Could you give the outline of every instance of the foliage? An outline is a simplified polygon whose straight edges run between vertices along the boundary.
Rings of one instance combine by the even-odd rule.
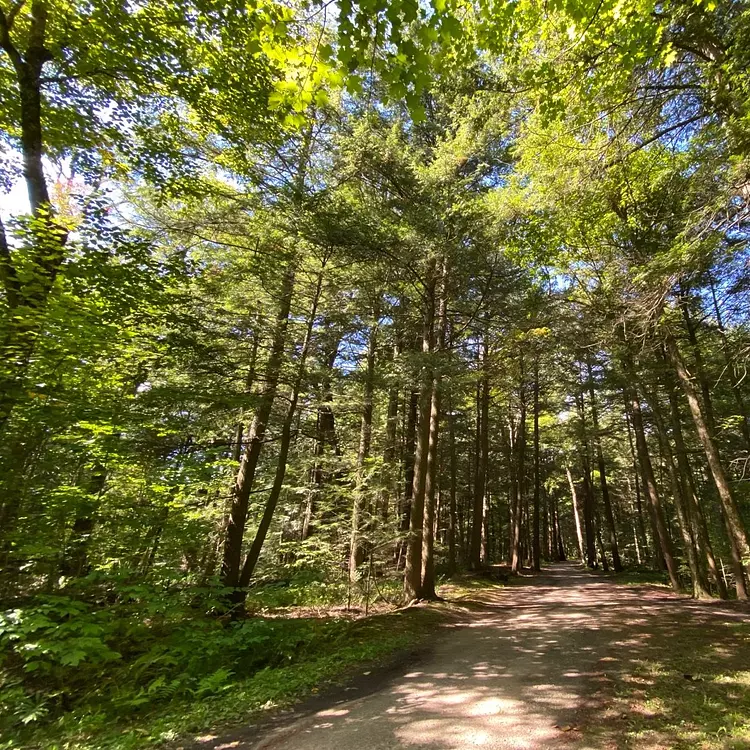
[[[5,729],[25,737],[60,729],[73,742],[158,711],[215,711],[217,716],[239,716],[241,703],[285,702],[333,672],[336,663],[384,653],[399,640],[375,625],[293,615],[398,605],[406,598],[434,598],[435,577],[507,561],[511,572],[570,557],[634,577],[661,577],[698,597],[747,597],[750,429],[748,227],[748,3],[612,0],[490,2],[342,0],[333,14],[326,3],[231,2],[127,3],[38,0],[0,4],[0,119],[3,187],[26,187],[29,207],[3,212],[0,227],[0,571]]]
[[[108,591],[109,603],[96,605],[52,595],[34,606],[5,612],[0,635],[6,655],[2,667],[3,735],[34,743],[54,733],[79,747],[130,747],[145,740],[141,728],[146,725],[155,742],[163,733],[191,731],[214,724],[217,713],[226,720],[244,718],[271,705],[281,705],[320,687],[321,681],[336,678],[351,665],[378,658],[408,646],[425,636],[425,628],[439,622],[440,614],[425,613],[382,615],[369,621],[329,618],[255,618],[231,621],[202,616],[195,590],[167,593],[144,585],[118,585]],[[49,728],[34,729],[38,723],[49,724]],[[398,629],[389,623],[398,618]]]

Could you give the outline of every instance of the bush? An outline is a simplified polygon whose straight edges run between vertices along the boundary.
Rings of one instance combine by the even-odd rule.
[[[114,717],[145,710],[172,699],[194,699],[220,693],[259,670],[291,663],[336,641],[345,632],[346,622],[333,620],[255,618],[233,621],[206,614],[206,605],[214,600],[215,591],[208,591],[197,606],[195,589],[188,594],[176,587],[172,592],[161,587],[117,585],[95,601],[83,601],[67,596],[44,596],[0,615],[0,690],[0,732],[35,722],[46,722],[70,714],[72,718],[95,715]],[[310,601],[311,586],[298,581],[291,587],[264,587],[255,597],[283,589],[291,602],[304,595]],[[320,601],[328,596],[326,585],[312,586],[313,597]]]

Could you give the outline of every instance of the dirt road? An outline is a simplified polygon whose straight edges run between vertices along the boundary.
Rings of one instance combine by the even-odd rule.
[[[636,588],[613,584],[605,578],[593,576],[571,564],[559,564],[538,575],[483,595],[483,606],[460,623],[446,625],[430,654],[417,666],[397,676],[368,696],[341,700],[313,714],[276,729],[261,738],[240,734],[209,743],[208,748],[268,750],[381,750],[396,748],[443,750],[514,748],[601,748],[613,745],[579,730],[595,710],[598,722],[607,723],[606,687],[614,674],[628,669],[628,662],[650,647],[667,647],[671,632],[678,637],[681,620],[745,617],[712,604],[699,604],[652,587]]]

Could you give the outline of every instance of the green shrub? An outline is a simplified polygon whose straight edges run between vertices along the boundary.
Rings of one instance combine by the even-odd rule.
[[[0,700],[2,733],[25,724],[49,722],[63,716],[126,716],[171,700],[202,698],[225,691],[237,680],[244,679],[265,668],[290,664],[336,641],[344,633],[348,623],[336,620],[252,618],[234,621],[205,613],[215,592],[197,602],[194,589],[188,597],[184,590],[142,585],[115,586],[95,601],[81,601],[68,596],[43,596],[0,615]],[[310,595],[310,584],[316,601],[329,596],[325,584],[296,582],[288,593],[290,601]],[[264,587],[262,593],[276,606],[279,599],[273,597],[274,587]],[[256,602],[262,602],[261,592],[256,592]]]

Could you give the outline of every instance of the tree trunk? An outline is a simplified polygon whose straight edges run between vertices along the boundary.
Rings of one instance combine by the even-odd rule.
[[[664,561],[666,565],[672,587],[676,592],[681,590],[676,564],[672,554],[671,542],[668,533],[646,440],[641,413],[640,402],[634,389],[630,386],[628,392],[630,407],[630,414],[636,440],[636,449],[640,465],[643,488],[652,509],[656,532]],[[634,382],[631,371],[630,383]]]
[[[405,565],[406,548],[408,543],[408,535],[410,524],[414,482],[416,443],[416,436],[419,406],[419,391],[410,390],[403,451],[404,475],[404,491],[403,500],[400,512],[401,519],[400,524],[400,530],[403,536],[403,542],[399,544],[397,558],[397,567],[401,566],[402,559]]]
[[[250,497],[269,419],[275,398],[283,361],[289,317],[294,290],[298,259],[296,251],[287,262],[281,285],[279,306],[275,320],[269,357],[265,370],[265,383],[261,391],[258,405],[250,427],[247,446],[243,454],[232,491],[232,504],[227,525],[221,573],[222,586],[233,588],[239,585],[242,574],[240,568],[244,533]],[[297,203],[302,200],[313,139],[312,122],[304,134],[295,176],[293,201]],[[322,268],[314,301],[317,306],[322,280]],[[294,418],[294,409],[288,415]],[[261,547],[265,536],[265,532],[260,542]],[[291,436],[291,421],[288,429]]]
[[[559,519],[559,511],[557,498],[554,497],[552,506],[554,527],[556,542],[556,561],[566,561],[567,558],[565,548],[564,540]]]
[[[689,520],[687,494],[687,488],[677,471],[674,456],[658,402],[658,393],[649,394],[646,395],[657,429],[668,471],[678,523],[683,541],[683,548],[687,558],[692,581],[693,597],[699,599],[707,599],[711,597],[706,574],[697,551]]]
[[[282,365],[294,286],[296,261],[289,260],[282,280],[281,297],[275,321],[270,354],[265,370],[264,383],[248,435],[247,444],[242,456],[232,492],[232,502],[226,531],[221,576],[222,586],[233,588],[239,585],[242,545],[250,497],[269,419],[275,398]]]
[[[422,550],[421,585],[421,597],[427,599],[437,599],[435,588],[434,543],[434,533],[436,516],[435,499],[438,480],[438,460],[439,428],[442,390],[442,374],[438,366],[432,371],[432,384],[426,477],[424,517],[424,534]],[[447,290],[447,263],[443,257],[440,264],[440,278],[438,284],[438,297],[436,319],[435,347],[439,353],[445,349]]]
[[[380,515],[382,522],[387,522],[390,515],[390,504],[392,500],[396,502],[398,498],[397,479],[397,438],[399,395],[399,388],[397,382],[389,388],[386,424],[386,443],[383,453],[383,462]]]
[[[603,454],[594,385],[593,380],[593,374],[590,359],[586,358],[587,371],[594,444],[599,472],[601,493],[607,527],[610,550],[612,556],[614,572],[622,572],[622,565],[619,553],[615,521],[611,503],[606,473],[606,467]]]
[[[730,544],[737,596],[744,601],[748,598],[745,576],[744,561],[750,559],[750,547],[745,526],[732,493],[713,437],[709,429],[707,413],[703,409],[691,377],[687,369],[674,337],[670,332],[666,334],[666,350],[688,402],[695,427],[707,458],[707,462],[718,493],[723,511],[723,516]]]
[[[434,346],[435,290],[436,281],[435,276],[436,262],[434,258],[428,262],[427,276],[426,303],[423,318],[421,382],[419,401],[419,423],[414,462],[414,473],[409,532],[406,553],[406,562],[404,574],[404,592],[407,600],[417,599],[421,597],[422,546],[423,542],[425,494],[430,428],[430,416],[432,397],[432,371],[430,359]]]
[[[601,532],[601,519],[599,514],[597,512],[595,519],[595,535],[597,543],[597,546],[602,565],[602,570],[605,572],[609,572],[609,564],[607,559]]]
[[[474,483],[470,562],[471,568],[475,570],[481,568],[483,524],[484,520],[484,498],[486,487],[488,440],[489,385],[488,364],[488,341],[486,331],[482,343],[482,375],[477,387],[477,457]]]
[[[576,490],[570,467],[566,466],[566,473],[571,493],[571,497],[575,524],[579,553],[581,562],[585,564],[587,560],[587,556],[584,550],[584,542],[580,517],[579,504]]]
[[[625,415],[629,446],[632,465],[635,491],[635,503],[637,518],[637,524],[641,539],[640,546],[644,553],[648,553],[648,541],[642,507],[639,474],[635,449],[633,440],[631,423],[629,411],[629,407],[626,396],[625,408],[626,407]],[[630,483],[628,485],[630,490]]]
[[[695,362],[695,369],[702,396],[705,413],[705,420],[710,430],[714,432],[715,420],[708,376],[706,376],[701,349],[697,337],[695,325],[690,311],[688,291],[684,290],[680,293],[679,303]]]
[[[519,353],[520,374],[519,394],[520,398],[520,409],[517,432],[515,443],[517,460],[517,473],[515,473],[514,492],[512,544],[511,569],[512,573],[518,573],[522,565],[523,553],[522,547],[523,529],[523,517],[525,502],[525,446],[526,424],[525,373],[524,374],[523,352]]]
[[[17,270],[1,221],[0,226],[0,280],[3,284],[8,311],[4,333],[0,346],[0,434],[4,430],[14,408],[25,392],[25,382],[28,370],[43,323],[49,296],[64,261],[67,232],[56,220],[50,201],[43,163],[44,149],[42,118],[43,101],[41,75],[44,64],[54,58],[46,45],[47,21],[47,4],[41,0],[32,0],[29,26],[24,35],[27,45],[25,51],[17,48],[11,40],[9,22],[6,14],[0,14],[0,45],[12,63],[19,91],[20,139],[23,172],[34,222],[31,239],[33,250],[22,274]]]
[[[252,342],[248,367],[248,372],[245,379],[244,388],[244,394],[247,395],[251,393],[255,382],[258,353],[261,337],[258,324],[252,334]],[[244,431],[244,425],[242,421],[242,410],[240,410],[239,420],[235,428],[235,432],[232,441],[232,460],[236,463],[240,462],[242,454]]]
[[[282,490],[285,477],[292,432],[300,390],[303,380],[322,288],[323,267],[318,275],[314,296],[300,352],[298,356],[296,372],[279,442],[279,455],[273,484],[266,502],[260,523],[241,570],[238,582],[240,589],[247,587],[252,577],[265,541]],[[232,600],[237,604],[244,602],[245,596],[244,591],[237,591]]]
[[[533,426],[534,473],[533,516],[532,557],[532,566],[534,571],[539,571],[541,567],[540,526],[540,487],[541,483],[540,468],[539,414],[539,363],[537,354],[534,361]]]
[[[450,468],[449,524],[448,529],[448,573],[450,577],[455,574],[457,563],[456,547],[457,521],[457,463],[455,430],[452,393],[450,394],[447,413],[449,434]]]
[[[543,559],[550,561],[555,559],[555,554],[556,544],[555,533],[550,506],[550,499],[547,495],[542,505],[542,538],[541,542],[544,552]]]
[[[424,519],[421,571],[421,598],[433,600],[437,598],[435,589],[434,548],[435,508],[435,501],[437,478],[437,454],[439,434],[440,404],[440,389],[439,376],[434,376],[433,381],[429,419],[428,453],[426,469],[426,477]]]
[[[320,402],[316,411],[316,421],[313,454],[313,464],[310,469],[309,478],[309,484],[300,535],[301,540],[307,539],[313,532],[313,518],[315,514],[317,502],[323,485],[327,478],[323,470],[323,458],[328,444],[333,448],[335,455],[339,455],[340,451],[336,434],[335,419],[331,405],[333,398],[331,390],[331,375],[339,349],[340,337],[336,336],[331,344],[324,362],[325,369],[320,390]]]
[[[699,551],[704,554],[709,573],[715,582],[720,598],[727,599],[727,592],[723,576],[716,561],[711,543],[705,516],[695,489],[695,483],[683,435],[680,411],[676,392],[671,383],[667,382],[666,386],[669,399],[672,431],[678,468],[686,488],[686,494],[689,510],[689,515],[694,537]]]
[[[370,453],[372,431],[374,377],[377,333],[377,321],[370,328],[368,339],[361,422],[359,448],[357,457],[350,545],[349,568],[349,576],[351,583],[356,581],[358,568],[365,558],[365,544],[362,538],[363,523],[362,519],[366,506],[365,483],[365,465]]]
[[[519,561],[518,568],[523,567],[523,562],[529,562],[530,552],[530,529],[528,507],[528,488],[526,463],[527,441],[527,388],[524,353],[521,349],[519,356],[520,379],[519,386],[519,402],[520,406],[517,443],[518,451],[518,515]]]
[[[383,453],[383,465],[381,474],[380,515],[383,522],[387,522],[390,515],[390,506],[393,501],[397,517],[399,513],[398,464],[398,446],[397,442],[399,414],[400,392],[400,385],[398,377],[393,377],[388,389],[388,402],[386,422],[386,438]],[[392,313],[395,335],[395,341],[392,347],[392,363],[397,363],[403,349],[404,338],[403,333],[403,319],[405,304],[404,299],[400,298]]]
[[[588,567],[593,569],[597,567],[596,537],[595,520],[595,508],[593,490],[591,482],[591,473],[588,452],[588,447],[586,444],[581,451],[584,526],[586,545],[586,563]]]
[[[96,516],[105,487],[107,475],[106,469],[101,463],[97,463],[91,472],[86,488],[86,498],[78,511],[70,533],[60,566],[60,575],[68,578],[85,576],[89,569],[88,558],[88,551],[92,534],[96,523]]]
[[[589,568],[596,568],[596,538],[594,525],[595,507],[591,476],[589,445],[586,426],[586,419],[583,392],[575,394],[580,419],[581,441],[580,451],[582,467],[583,503],[584,526],[586,546],[586,563]]]

